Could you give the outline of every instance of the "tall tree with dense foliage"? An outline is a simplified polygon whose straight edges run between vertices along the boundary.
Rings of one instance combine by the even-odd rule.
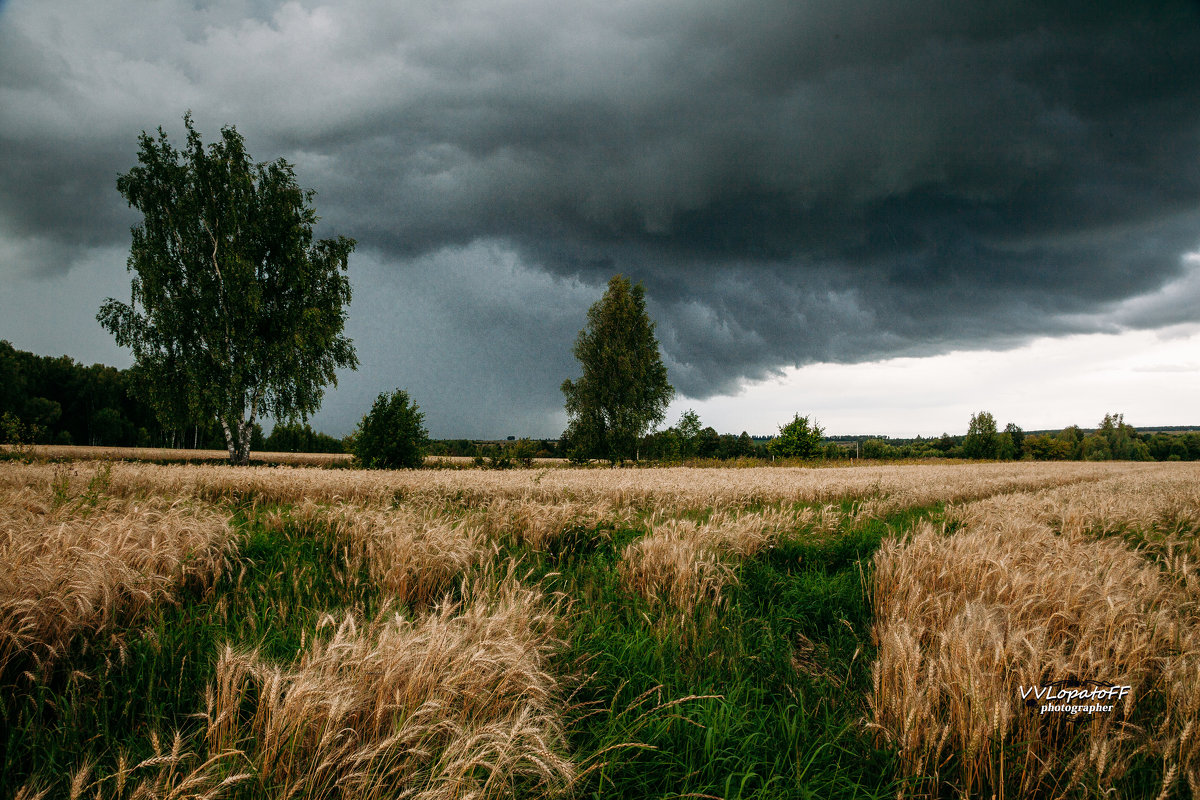
[[[319,408],[325,386],[336,381],[335,369],[358,366],[354,348],[343,332],[352,287],[344,273],[356,242],[343,236],[313,242],[313,191],[299,188],[292,166],[284,160],[255,164],[246,152],[243,139],[232,126],[222,129],[221,141],[206,146],[186,115],[187,141],[182,151],[175,150],[160,127],[157,136],[140,135],[139,164],[117,180],[117,189],[144,218],[133,230],[128,270],[134,274],[129,305],[108,298],[97,317],[122,346],[132,347],[142,377],[137,386],[167,428],[180,428],[194,421],[215,419],[222,428],[231,462],[247,464],[256,417],[305,418]]]
[[[964,455],[968,458],[977,459],[992,459],[997,458],[999,449],[999,436],[996,423],[993,415],[985,410],[971,416],[968,432],[963,444]]]
[[[572,351],[582,366],[582,377],[576,381],[566,380],[562,385],[569,421],[566,437],[576,452],[613,461],[637,457],[639,439],[653,426],[661,422],[674,391],[668,381],[652,322],[646,312],[644,286],[634,285],[624,276],[618,275],[610,279],[605,296],[588,310],[586,327],[580,331]]]

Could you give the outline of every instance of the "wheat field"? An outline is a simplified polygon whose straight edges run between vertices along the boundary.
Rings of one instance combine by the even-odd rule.
[[[213,464],[0,462],[0,681],[4,686],[0,797],[140,798],[861,797],[1200,797],[1200,469],[1185,463],[1029,463],[850,467],[354,471],[297,466],[232,468]],[[1126,687],[1108,711],[1045,711],[1044,687],[1111,687]]]

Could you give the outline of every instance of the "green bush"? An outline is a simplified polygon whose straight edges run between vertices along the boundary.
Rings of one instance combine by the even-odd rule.
[[[525,468],[531,467],[537,451],[533,442],[527,438],[521,438],[511,445],[511,451],[513,459],[521,466]]]
[[[791,422],[781,427],[779,435],[769,443],[768,448],[772,455],[782,458],[813,458],[819,454],[823,430],[814,421],[810,424],[809,416],[802,417],[796,414]]]
[[[527,437],[522,439],[498,444],[485,446],[475,460],[475,465],[492,469],[508,469],[518,466],[527,468],[531,466],[536,452],[534,444]]]
[[[390,394],[380,394],[353,434],[351,447],[356,460],[368,468],[415,468],[422,466],[429,435],[423,426],[424,416],[405,391],[397,389]]]

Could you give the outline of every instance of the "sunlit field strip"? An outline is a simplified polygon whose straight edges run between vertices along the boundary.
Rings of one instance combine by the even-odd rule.
[[[228,453],[223,450],[167,448],[115,447],[69,445],[34,445],[28,449],[35,458],[66,460],[108,460],[162,462],[220,462],[228,459]],[[278,464],[316,466],[345,466],[351,464],[353,456],[347,453],[310,453],[263,451],[251,451],[251,461]],[[470,467],[476,463],[474,457],[452,456],[428,456],[424,461],[430,466]],[[538,467],[554,467],[567,466],[567,459],[547,458],[533,458],[532,464]],[[0,450],[12,451],[12,445],[0,444]]]
[[[160,462],[222,461],[229,459],[226,450],[167,448],[111,447],[68,445],[34,445],[29,449],[34,457],[45,459],[141,461]],[[348,465],[352,460],[352,455],[339,453],[255,452],[251,454],[252,461],[285,464],[317,466]],[[0,449],[12,450],[12,445],[0,445]]]
[[[1193,466],[1182,464],[1170,471],[1123,473],[1093,483],[1073,485],[1041,492],[1008,494],[951,508],[949,518],[969,525],[977,521],[1001,519],[1034,519],[1065,533],[1086,533],[1090,535],[1126,535],[1140,545],[1179,548],[1191,551],[1193,558],[1200,560],[1197,537],[1186,534],[1200,530],[1200,472]]]
[[[149,465],[120,462],[113,464],[109,491],[120,494],[164,494],[211,499],[251,499],[289,503],[309,499],[330,502],[394,503],[398,501],[480,503],[499,496],[548,502],[605,500],[620,506],[671,509],[733,508],[776,503],[818,504],[851,500],[873,500],[881,511],[940,502],[960,502],[1012,491],[1028,491],[1125,474],[1173,475],[1174,464],[1103,462],[1025,462],[969,465],[887,465],[831,469],[779,468],[545,469],[488,470],[406,470],[392,471],[328,470],[281,467],[247,467],[235,469],[214,465]],[[8,464],[0,474],[0,485],[48,484],[61,467],[51,464]]]

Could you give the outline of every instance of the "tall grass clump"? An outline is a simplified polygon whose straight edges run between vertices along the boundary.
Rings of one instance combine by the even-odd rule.
[[[699,525],[692,520],[670,520],[655,527],[652,533],[629,544],[623,551],[618,567],[618,575],[625,590],[643,597],[652,608],[671,613],[677,612],[682,621],[694,620],[700,607],[715,608],[721,604],[723,587],[733,580],[733,571],[707,539],[698,534]]]
[[[481,577],[464,590],[461,604],[447,601],[411,619],[388,606],[370,620],[351,612],[339,618],[325,617],[294,666],[271,663],[254,652],[225,647],[218,658],[215,683],[208,694],[208,749],[214,752],[244,751],[255,784],[273,797],[401,797],[433,800],[457,798],[533,797],[557,794],[571,782],[576,769],[565,754],[562,694],[556,678],[547,670],[547,662],[560,647],[553,608],[539,594],[510,578],[497,582]]]
[[[741,559],[752,558],[774,547],[782,535],[801,531],[828,533],[837,528],[842,515],[830,505],[822,508],[769,508],[758,511],[716,510],[704,520],[662,518],[661,513],[651,520],[649,534],[624,547],[618,567],[618,574],[626,590],[644,598],[651,607],[678,613],[683,620],[692,619],[700,608],[719,608],[723,602],[722,589],[734,580],[734,567]]]
[[[544,501],[529,497],[515,497],[498,496],[490,499],[478,509],[477,517],[488,537],[496,541],[510,542],[540,553],[557,553],[577,543],[571,540],[586,531],[593,533],[602,528],[610,529],[630,524],[635,516],[634,508],[616,505],[610,498],[601,497],[586,501],[563,499],[552,501]]]
[[[10,680],[16,672],[49,666],[76,636],[114,628],[138,617],[148,606],[170,599],[181,584],[210,584],[226,567],[235,543],[226,516],[211,508],[158,498],[135,501],[116,500],[96,494],[73,497],[61,486],[54,496],[31,488],[0,490],[0,675]]]
[[[268,530],[281,532],[286,524],[328,534],[342,550],[347,566],[354,571],[364,568],[383,592],[409,604],[428,605],[450,588],[469,570],[491,560],[496,550],[486,539],[480,525],[471,520],[440,514],[432,509],[351,505],[328,506],[306,500],[292,507],[269,512],[263,523]]]
[[[253,776],[232,771],[241,760],[241,753],[228,751],[202,761],[179,731],[175,731],[168,747],[157,733],[151,735],[153,755],[133,764],[123,753],[120,757],[114,774],[102,774],[91,761],[86,761],[70,773],[67,798],[74,800],[214,800],[231,796],[236,787]],[[41,800],[57,796],[52,789],[33,780],[16,791],[13,800]]]
[[[1010,503],[998,498],[952,514],[966,526],[950,534],[924,522],[908,538],[887,540],[875,555],[874,595],[878,657],[874,667],[871,703],[874,727],[900,755],[903,769],[919,792],[935,797],[947,790],[971,795],[1060,796],[1086,789],[1095,792],[1131,791],[1166,797],[1183,785],[1200,797],[1200,750],[1196,727],[1200,714],[1200,608],[1184,571],[1167,570],[1118,538],[1091,536],[1081,524],[1056,530],[1044,520],[1071,490],[1063,489],[1049,506],[1018,495]],[[1133,687],[1129,695],[1109,712],[1067,715],[1024,704],[1021,693],[1059,680],[1069,685],[1092,681]]]

